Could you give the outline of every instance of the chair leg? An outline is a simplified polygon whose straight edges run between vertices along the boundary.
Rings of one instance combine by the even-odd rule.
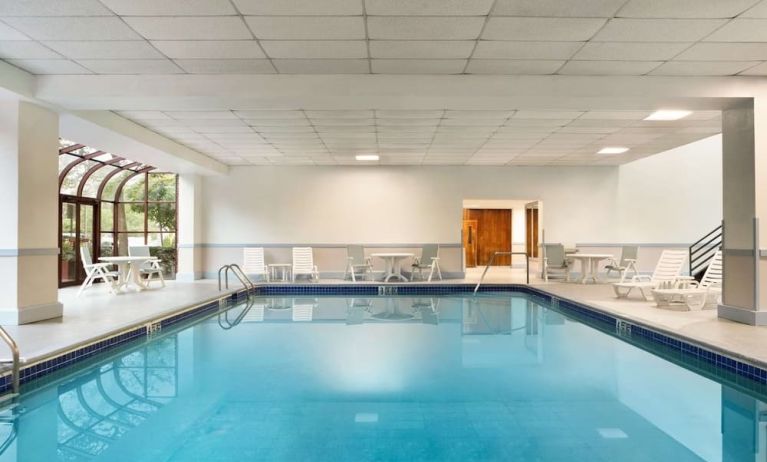
[[[351,275],[352,282],[356,282],[356,278],[354,268],[349,263],[347,270]],[[346,277],[346,273],[344,276],[344,281]]]
[[[433,277],[435,268],[434,263],[432,263],[429,275],[427,281],[430,282],[431,282]]]
[[[443,279],[441,272],[441,269],[438,262],[435,262],[435,264],[437,272],[438,277],[441,282]]]
[[[163,275],[162,270],[159,270],[157,274],[158,274],[160,281],[161,287],[163,287],[163,289],[166,285],[164,280],[164,276]]]
[[[77,297],[79,297],[82,293],[86,287],[88,287],[92,279],[93,271],[92,273],[88,274],[80,287],[76,296]]]

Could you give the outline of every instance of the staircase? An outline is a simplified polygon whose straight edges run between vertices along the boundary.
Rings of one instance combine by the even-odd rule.
[[[716,251],[722,247],[723,241],[723,227],[720,225],[708,233],[689,247],[689,274],[694,277],[697,281],[701,280],[708,266]]]

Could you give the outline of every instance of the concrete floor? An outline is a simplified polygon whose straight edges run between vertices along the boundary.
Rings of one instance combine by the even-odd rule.
[[[60,289],[60,299],[65,306],[63,318],[19,326],[7,326],[6,329],[18,342],[23,360],[29,361],[63,351],[113,332],[118,332],[188,307],[221,297],[225,292],[219,292],[215,281],[203,280],[188,283],[169,281],[164,289],[154,289],[141,293],[134,292],[113,296],[100,287],[87,291],[79,298],[74,297],[78,288]],[[636,298],[621,301],[615,298],[609,284],[584,285],[572,283],[553,282],[545,283],[537,276],[537,267],[531,266],[531,284],[561,297],[579,301],[636,322],[689,339],[767,367],[767,327],[748,326],[719,319],[715,310],[684,312],[659,309],[652,303]],[[525,268],[492,267],[485,278],[486,283],[525,283]],[[467,269],[465,279],[444,281],[444,283],[475,283],[480,279],[482,268]],[[352,283],[347,281],[329,279],[320,281],[321,284]],[[2,352],[0,359],[10,358],[9,352]],[[443,283],[435,280],[434,284]]]

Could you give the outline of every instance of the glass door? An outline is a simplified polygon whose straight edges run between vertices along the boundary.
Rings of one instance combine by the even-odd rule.
[[[97,258],[95,242],[96,242],[96,227],[95,222],[97,205],[96,201],[83,201],[76,198],[62,198],[61,205],[59,287],[82,284],[86,276],[80,251],[80,246],[86,246],[92,258]]]

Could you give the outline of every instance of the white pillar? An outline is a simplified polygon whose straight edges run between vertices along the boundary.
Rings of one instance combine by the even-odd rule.
[[[0,103],[0,199],[0,216],[3,220],[0,226],[0,318],[0,324],[22,324],[62,316],[63,309],[58,297],[58,114],[30,103],[3,99]]]
[[[755,98],[752,106],[734,108],[723,111],[723,202],[724,228],[724,274],[722,303],[719,307],[719,317],[751,325],[767,325],[767,265],[766,252],[759,249],[767,246],[767,98]]]
[[[200,175],[188,174],[181,174],[178,178],[178,222],[177,226],[178,252],[178,265],[176,278],[180,281],[191,281],[203,278],[202,251],[201,247],[202,235],[202,213],[201,209],[202,203],[202,181]]]

